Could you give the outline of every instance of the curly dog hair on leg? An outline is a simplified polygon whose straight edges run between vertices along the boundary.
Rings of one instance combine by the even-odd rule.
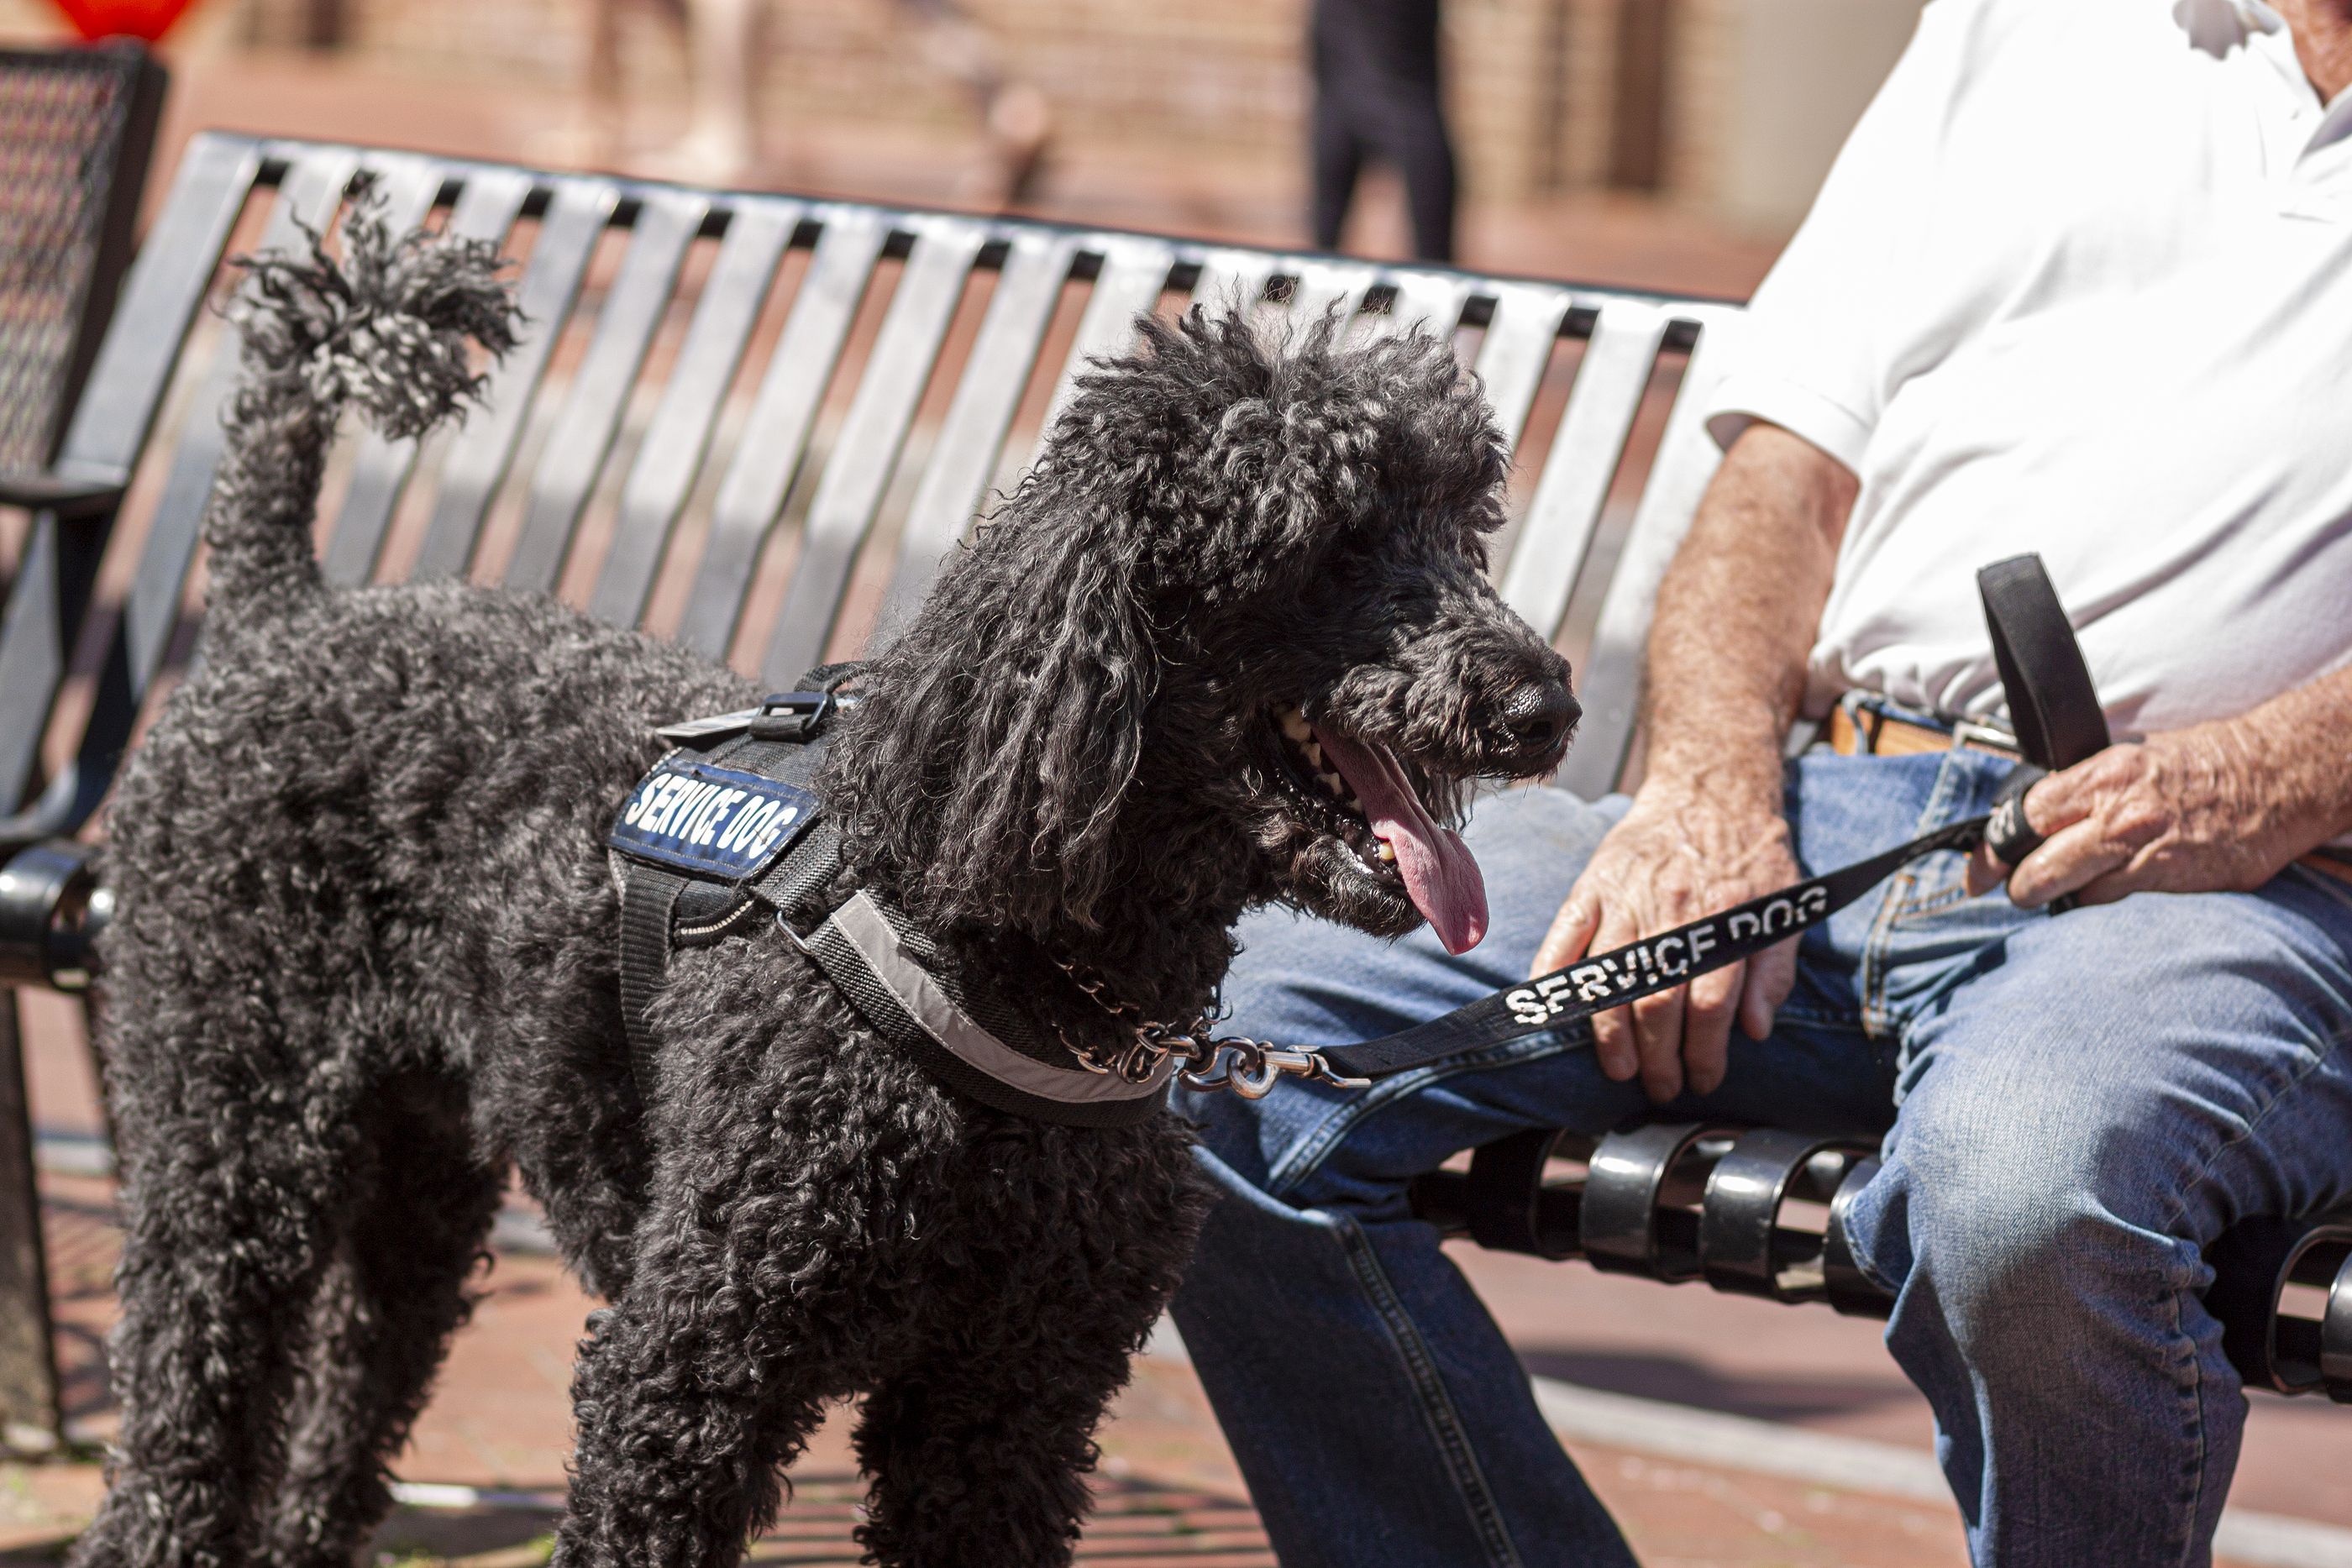
[[[465,1283],[510,1166],[541,1202],[569,1265],[611,1304],[593,1314],[575,1369],[577,1451],[559,1564],[733,1564],[783,1502],[781,1476],[832,1399],[861,1396],[868,1558],[905,1568],[1045,1568],[1068,1562],[1085,1512],[1096,1426],[1176,1283],[1206,1199],[1177,1120],[1086,1128],[1006,1113],[954,1091],[872,1027],[775,922],[674,956],[648,1010],[649,1082],[633,1072],[617,988],[619,899],[603,841],[616,807],[665,750],[656,726],[752,705],[759,688],[668,643],[596,623],[550,599],[446,584],[342,591],[323,584],[308,544],[327,451],[347,404],[394,434],[421,432],[475,392],[469,341],[500,352],[519,326],[486,247],[390,237],[360,200],[341,251],[257,262],[240,307],[248,368],[211,514],[208,653],[124,770],[106,853],[119,911],[104,939],[128,1227],[114,1362],[126,1411],[109,1499],[74,1553],[77,1566],[348,1563],[388,1508],[387,1475],[467,1301]],[[1068,977],[1091,976],[1134,1017],[1187,1020],[1213,1006],[1244,908],[1276,899],[1387,935],[1430,918],[1458,946],[1484,925],[1477,872],[1449,829],[1475,779],[1536,776],[1557,765],[1574,718],[1564,662],[1499,602],[1483,571],[1507,464],[1477,389],[1443,342],[1412,333],[1351,346],[1331,320],[1282,341],[1199,311],[1085,374],[1035,466],[865,675],[817,782],[845,850],[825,908],[860,889],[904,912],[932,960],[975,977],[1039,1040],[1108,1052],[1132,1030]]]

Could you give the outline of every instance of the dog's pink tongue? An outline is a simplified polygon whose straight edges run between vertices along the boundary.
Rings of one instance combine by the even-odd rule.
[[[1354,790],[1377,837],[1392,849],[1411,898],[1450,952],[1458,955],[1475,946],[1487,932],[1488,912],[1480,868],[1458,835],[1433,820],[1392,753],[1385,746],[1367,744],[1318,730],[1314,733],[1324,752]]]

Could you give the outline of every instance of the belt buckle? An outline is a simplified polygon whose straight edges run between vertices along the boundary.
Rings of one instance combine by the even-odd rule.
[[[2021,757],[2021,749],[2015,736],[1996,727],[1968,719],[1960,719],[1954,724],[1952,729],[1952,745],[1955,749],[1969,748],[2001,754],[2012,759]]]

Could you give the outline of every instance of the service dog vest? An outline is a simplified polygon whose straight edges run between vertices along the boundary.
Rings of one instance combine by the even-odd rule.
[[[633,1064],[641,1091],[650,1097],[656,1070],[646,1014],[675,951],[751,933],[769,915],[823,971],[866,1022],[954,1091],[1005,1112],[1073,1126],[1138,1124],[1163,1108],[1172,1062],[1139,1082],[1083,1067],[1061,1041],[1045,1035],[990,987],[961,973],[900,911],[864,889],[837,901],[832,890],[842,868],[839,837],[814,786],[835,715],[856,700],[836,692],[855,669],[835,666],[811,673],[807,689],[769,697],[759,708],[677,724],[658,732],[673,747],[625,797],[606,840],[621,890],[620,991]]]

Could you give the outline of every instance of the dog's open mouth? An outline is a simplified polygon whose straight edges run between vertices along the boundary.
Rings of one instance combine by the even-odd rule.
[[[1465,952],[1479,942],[1486,932],[1488,915],[1481,870],[1457,833],[1439,821],[1391,747],[1318,728],[1293,706],[1276,715],[1281,780],[1312,822],[1352,849],[1369,874],[1397,881],[1451,954]]]

